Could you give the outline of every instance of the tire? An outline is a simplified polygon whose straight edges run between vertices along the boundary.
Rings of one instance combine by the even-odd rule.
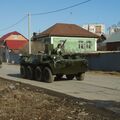
[[[36,67],[35,72],[35,80],[40,81],[42,81],[42,71],[40,67]]]
[[[45,82],[52,83],[54,80],[54,76],[53,76],[51,71],[50,68],[46,67],[45,67],[43,71],[43,75],[44,79]]]
[[[64,76],[61,74],[57,74],[56,77],[58,79],[60,79]]]
[[[28,66],[27,69],[27,78],[31,80],[34,78],[34,75],[32,67]]]
[[[86,73],[80,73],[76,75],[76,79],[80,81],[84,80],[85,74]]]
[[[68,80],[72,80],[74,77],[74,75],[70,74],[71,75],[66,75],[66,77]]]
[[[0,68],[2,68],[2,65],[0,65]]]
[[[20,74],[22,78],[27,78],[27,72],[26,67],[22,65],[21,67],[20,65]]]

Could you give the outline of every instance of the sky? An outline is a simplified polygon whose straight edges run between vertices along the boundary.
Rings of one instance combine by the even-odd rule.
[[[80,3],[85,1],[87,0],[0,0],[0,36],[1,36],[9,32],[16,31],[20,32],[22,34],[26,37],[28,37],[28,13],[32,14],[30,17],[30,28],[31,36],[33,32],[41,32],[53,25],[57,23],[65,23],[81,25],[85,24],[96,23],[101,23],[105,25],[106,30],[107,32],[107,28],[114,24],[117,24],[120,20],[120,13],[119,15],[120,9],[120,0],[91,0],[88,2],[72,8],[61,11],[48,14],[40,15],[32,15],[39,13],[48,12],[64,8]]]

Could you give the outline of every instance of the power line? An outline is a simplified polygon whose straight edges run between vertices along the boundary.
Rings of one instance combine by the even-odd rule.
[[[49,14],[62,11],[73,8],[73,7],[77,7],[78,6],[89,2],[93,0],[87,0],[82,2],[81,2],[67,7],[55,10],[51,11],[38,13],[32,14],[30,15],[34,16],[41,15]],[[23,17],[18,21],[12,25],[2,29],[0,29],[0,31],[4,31],[9,29],[15,26],[24,20],[28,15],[26,15]]]
[[[23,21],[27,16],[26,14],[24,17],[23,17],[18,21],[12,25],[8,27],[1,29],[0,30],[0,31],[4,31],[9,29],[15,26]]]
[[[78,6],[89,2],[93,0],[87,0],[82,2],[81,2],[67,7],[55,10],[51,11],[38,13],[32,14],[30,15],[34,16],[41,15],[49,14],[62,11],[73,8],[73,7],[77,7]]]

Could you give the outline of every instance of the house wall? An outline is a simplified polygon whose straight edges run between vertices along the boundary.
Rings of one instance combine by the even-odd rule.
[[[45,49],[45,44],[52,44],[54,49],[56,48],[59,43],[66,41],[64,45],[64,48],[65,52],[72,53],[88,52],[92,52],[97,51],[97,39],[95,38],[91,38],[75,37],[59,37],[53,36],[55,37],[51,37],[39,38],[38,40],[34,41],[32,41],[32,54],[37,54],[39,50],[40,51],[44,51]]]
[[[31,48],[32,54],[36,54],[41,51],[41,52],[44,51],[45,51],[45,44],[51,44],[51,38],[47,37],[43,38],[39,38],[38,40],[34,41],[32,41]]]
[[[32,54],[36,54],[41,51],[44,51],[45,49],[44,43],[43,43],[39,41],[36,41],[32,42],[31,46],[31,50]]]
[[[5,40],[22,40],[27,41],[26,38],[21,35],[12,35],[8,36]]]
[[[72,52],[76,53],[85,52],[92,52],[97,50],[97,41],[96,43],[97,39],[95,38],[90,38],[76,37],[51,37],[51,45],[52,43],[55,49],[60,42],[61,44],[61,42],[66,40],[65,45],[64,43],[64,48],[65,52]]]

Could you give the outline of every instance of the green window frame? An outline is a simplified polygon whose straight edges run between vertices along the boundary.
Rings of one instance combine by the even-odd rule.
[[[92,42],[91,41],[87,41],[86,43],[86,47],[87,49],[91,49],[92,47]]]
[[[79,49],[84,49],[84,42],[82,41],[78,41],[78,45]]]

